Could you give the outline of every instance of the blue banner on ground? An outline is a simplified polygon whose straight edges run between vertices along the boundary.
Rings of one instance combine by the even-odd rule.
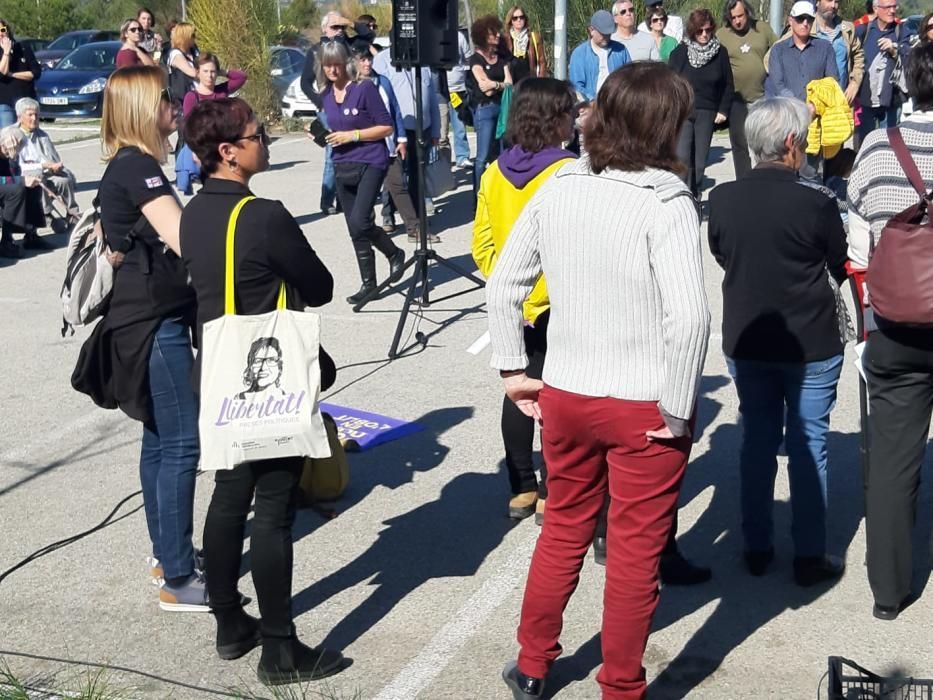
[[[401,438],[423,430],[423,425],[343,406],[322,402],[320,406],[321,411],[330,414],[337,425],[338,437],[348,451],[362,451],[383,443]]]

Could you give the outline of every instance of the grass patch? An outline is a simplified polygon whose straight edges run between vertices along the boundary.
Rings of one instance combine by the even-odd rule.
[[[55,674],[36,675],[28,678],[22,678],[12,671],[6,662],[0,659],[0,700],[130,700],[133,689],[117,687],[107,675],[106,669],[88,670],[70,677],[63,678]]]

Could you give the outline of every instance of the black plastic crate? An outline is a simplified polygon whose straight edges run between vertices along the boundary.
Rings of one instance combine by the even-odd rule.
[[[829,657],[828,666],[828,700],[933,700],[933,680],[910,678],[887,678],[874,673],[845,658]]]

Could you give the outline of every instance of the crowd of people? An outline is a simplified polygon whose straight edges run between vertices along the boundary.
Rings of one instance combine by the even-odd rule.
[[[518,655],[502,675],[515,700],[542,698],[549,670],[560,653],[561,619],[590,546],[607,571],[599,683],[604,698],[644,698],[647,684],[642,660],[660,587],[708,582],[711,571],[688,561],[677,549],[677,501],[691,452],[710,330],[701,234],[704,176],[713,130],[728,127],[736,178],[709,192],[707,249],[724,271],[722,349],[739,398],[742,553],[749,575],[765,576],[775,559],[772,516],[778,452],[785,445],[791,494],[794,582],[805,588],[840,578],[845,562],[826,548],[832,509],[827,490],[828,434],[849,333],[838,292],[852,270],[867,268],[890,219],[933,189],[933,12],[924,18],[916,38],[900,28],[894,0],[873,0],[872,17],[852,23],[839,18],[837,0],[795,1],[782,37],[755,16],[747,0],[728,0],[720,28],[709,9],[694,9],[683,21],[654,0],[640,19],[631,0],[619,0],[590,18],[587,39],[571,53],[568,82],[551,78],[543,36],[523,7],[478,19],[459,39],[459,62],[449,71],[423,70],[420,104],[413,69],[397,70],[376,41],[376,20],[324,15],[321,41],[309,51],[301,88],[318,105],[325,149],[321,210],[343,212],[362,284],[347,302],[363,304],[377,287],[376,250],[385,257],[390,280],[401,275],[407,253],[392,240],[397,209],[410,240],[440,241],[420,227],[433,203],[419,174],[419,153],[472,170],[475,205],[472,252],[486,287],[493,366],[504,379],[501,426],[510,493],[506,515],[541,524],[522,603]],[[262,646],[257,676],[268,685],[323,679],[348,666],[340,652],[300,642],[292,617],[292,537],[303,459],[252,460],[216,473],[200,551],[194,547],[193,503],[199,458],[198,411],[203,327],[226,313],[223,259],[231,226],[238,239],[231,256],[235,312],[245,316],[330,303],[335,280],[282,203],[252,196],[251,179],[268,168],[270,135],[245,100],[229,97],[248,77],[197,48],[195,27],[177,23],[166,47],[153,32],[153,14],[144,9],[121,27],[122,50],[104,91],[101,138],[106,164],[99,191],[101,224],[116,272],[109,308],[82,348],[78,386],[143,424],[140,472],[151,552],[149,563],[161,610],[214,613],[218,655],[232,661]],[[920,470],[933,410],[933,330],[886,319],[871,310],[869,286],[865,301],[871,456],[865,477],[868,576],[876,619],[894,620],[911,601],[912,537]],[[19,255],[12,233],[22,230],[26,247],[46,244],[36,233],[50,216],[69,224],[77,215],[75,180],[38,124],[39,104],[27,94],[11,103],[15,120],[0,131],[1,255]],[[0,20],[0,103],[27,81],[8,24]],[[253,505],[251,571],[261,617],[248,615],[238,585],[246,520]],[[830,105],[854,124],[837,144],[815,127]],[[163,170],[175,132],[176,189],[195,196],[184,205]],[[320,348],[321,389],[335,382],[335,362]],[[539,423],[544,464],[536,475],[532,446]],[[277,362],[278,350],[250,354],[249,366]],[[915,112],[903,120],[900,109],[909,96]],[[466,126],[475,129],[473,158]]]

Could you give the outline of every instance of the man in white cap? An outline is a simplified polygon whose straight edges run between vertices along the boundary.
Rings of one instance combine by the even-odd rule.
[[[616,27],[612,15],[607,10],[599,10],[592,15],[588,29],[589,39],[576,47],[571,55],[569,69],[570,82],[582,100],[593,101],[600,87],[611,72],[630,62],[630,56],[625,46],[611,38]]]
[[[793,4],[789,16],[789,23],[792,34],[791,41],[779,41],[772,47],[766,59],[769,76],[765,84],[766,95],[770,97],[777,96],[793,97],[806,102],[806,86],[812,81],[828,77],[839,80],[839,75],[835,52],[832,45],[828,41],[812,36],[811,31],[816,15],[815,9],[812,3],[806,0],[799,0]]]

